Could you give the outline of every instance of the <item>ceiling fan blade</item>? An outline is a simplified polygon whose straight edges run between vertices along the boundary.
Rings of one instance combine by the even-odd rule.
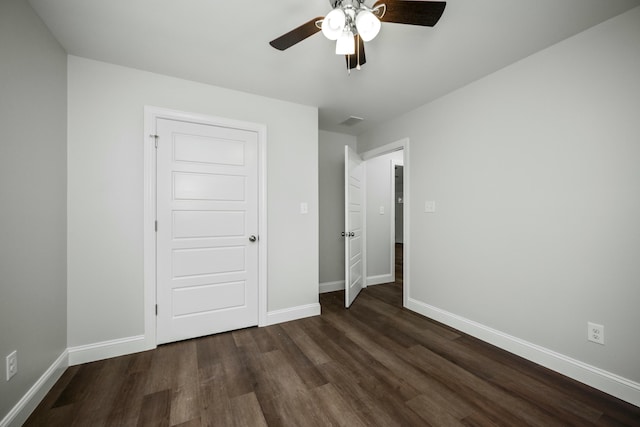
[[[366,63],[366,58],[365,54],[364,43],[360,37],[360,35],[355,35],[354,38],[355,39],[356,53],[349,55],[345,55],[348,70],[353,69],[363,65]]]
[[[313,35],[321,30],[316,24],[318,21],[322,21],[324,17],[317,17],[313,19],[269,42],[271,46],[277,49],[284,50]]]
[[[380,0],[375,3],[374,8],[382,5],[386,5],[386,10],[380,20],[386,22],[426,26],[434,26],[438,21],[442,15],[446,6],[446,2],[440,1],[417,1],[395,0]]]

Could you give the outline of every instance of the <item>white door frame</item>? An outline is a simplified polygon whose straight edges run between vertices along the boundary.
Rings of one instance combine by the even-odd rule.
[[[392,159],[391,162],[390,172],[391,200],[390,208],[391,212],[390,219],[390,257],[391,275],[394,283],[396,279],[395,270],[395,259],[396,231],[396,204],[397,198],[396,189],[395,170],[397,166],[404,166],[404,158],[401,164],[398,160]],[[404,150],[403,152],[403,158],[404,156]],[[402,212],[404,213],[404,207]],[[403,222],[404,220],[404,215],[403,216]],[[404,258],[403,263],[404,265]]]
[[[145,106],[144,113],[144,326],[145,348],[151,349],[156,347],[156,236],[155,228],[156,214],[156,149],[155,144],[156,120],[160,118],[210,125],[236,128],[253,131],[258,134],[258,178],[259,182],[258,213],[259,238],[258,243],[258,326],[265,326],[267,322],[267,169],[267,130],[265,125],[228,119],[212,116],[179,111],[150,106]]]
[[[365,162],[370,159],[396,151],[403,150],[404,174],[404,182],[403,195],[404,199],[403,214],[403,307],[407,307],[410,291],[410,279],[409,275],[410,267],[409,258],[410,248],[410,222],[409,218],[410,206],[410,173],[409,138],[402,139],[365,152],[361,153],[361,157]],[[392,263],[392,269],[394,268]]]

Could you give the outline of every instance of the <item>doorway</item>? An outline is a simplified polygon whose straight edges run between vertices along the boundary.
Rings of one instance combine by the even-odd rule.
[[[410,290],[409,264],[410,238],[410,223],[409,219],[410,205],[410,176],[409,139],[403,139],[363,153],[361,157],[365,162],[365,169],[369,161],[396,152],[401,152],[400,160],[395,163],[391,163],[387,177],[389,181],[389,194],[384,197],[391,201],[389,210],[393,213],[391,221],[385,221],[389,231],[385,233],[384,244],[388,249],[379,260],[384,260],[385,268],[383,273],[367,271],[367,286],[382,284],[386,285],[393,284],[399,285],[402,295],[401,299],[403,307],[406,307]],[[376,244],[370,238],[371,218],[379,219],[386,211],[379,206],[373,205],[367,201],[367,208],[365,216],[366,229],[365,238],[367,249],[365,256],[367,260],[366,265],[376,265],[370,257],[369,248]],[[397,202],[396,188],[401,189],[401,203]],[[396,170],[402,172],[400,182],[396,183]],[[395,166],[401,166],[399,170]],[[369,185],[368,181],[365,185]]]

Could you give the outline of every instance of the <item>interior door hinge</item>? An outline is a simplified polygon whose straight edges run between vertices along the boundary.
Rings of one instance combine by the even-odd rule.
[[[158,306],[156,303],[155,308],[155,313],[157,317],[158,311]]]
[[[157,233],[158,229],[158,222],[156,219],[155,224],[155,230]]]
[[[157,150],[158,146],[158,141],[159,135],[152,134],[152,135],[149,136],[153,138],[154,138],[155,143],[155,147]]]

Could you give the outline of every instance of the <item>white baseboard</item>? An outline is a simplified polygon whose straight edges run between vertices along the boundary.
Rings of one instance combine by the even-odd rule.
[[[66,349],[43,374],[27,392],[11,410],[0,422],[0,427],[16,427],[20,426],[24,423],[68,367],[68,353]]]
[[[69,365],[72,366],[104,359],[145,351],[156,347],[155,346],[149,347],[144,335],[106,341],[68,348],[69,356]]]
[[[155,348],[155,345],[150,345],[144,335],[141,335],[106,341],[68,348],[69,355],[68,360],[70,366],[106,359],[148,350]],[[285,309],[268,312],[266,326],[312,316],[320,315],[320,303],[314,303]]]
[[[321,315],[321,308],[319,303],[315,303],[273,311],[267,313],[267,326],[290,321],[318,315]]]
[[[367,277],[366,281],[368,286],[381,284],[390,283],[395,281],[395,278],[393,274],[383,274],[385,275],[380,275]]]
[[[571,378],[637,406],[640,406],[640,383],[633,381],[537,345],[523,340],[454,314],[413,299],[409,298],[407,304],[407,308],[425,316],[445,324],[498,347]]]
[[[345,284],[344,280],[339,280],[341,281],[337,281],[320,283],[319,288],[319,293],[324,293],[343,290],[345,289]],[[389,273],[384,275],[372,276],[367,278],[367,286],[390,283],[395,281],[395,277]]]
[[[343,280],[339,280],[341,281],[337,281],[320,283],[319,288],[319,293],[324,293],[343,290],[345,289],[345,281]]]

